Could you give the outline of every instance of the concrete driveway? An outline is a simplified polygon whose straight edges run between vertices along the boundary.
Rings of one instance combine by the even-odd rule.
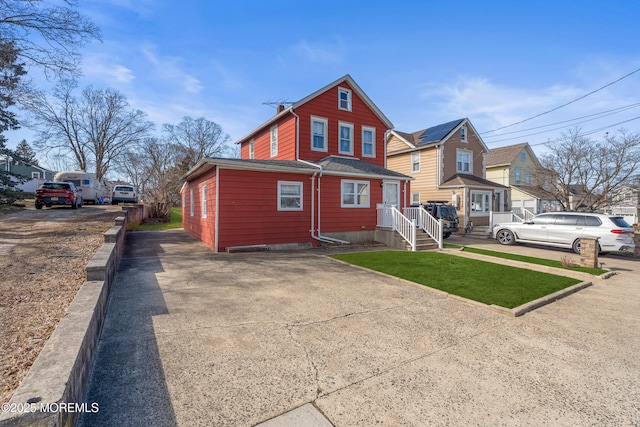
[[[607,280],[595,280],[593,286],[516,319],[390,278],[334,261],[313,251],[230,254],[216,254],[180,230],[165,232],[133,232],[128,235],[126,249],[110,299],[106,321],[86,401],[99,403],[99,413],[84,416],[82,425],[252,426],[302,407],[336,426],[517,425],[591,426],[595,425],[640,426],[640,276],[637,262],[622,260],[619,274]],[[304,424],[279,417],[280,425]]]

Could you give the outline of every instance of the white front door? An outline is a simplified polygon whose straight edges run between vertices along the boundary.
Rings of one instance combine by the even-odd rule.
[[[400,183],[396,181],[383,181],[383,204],[387,206],[394,205],[398,209],[400,209]]]

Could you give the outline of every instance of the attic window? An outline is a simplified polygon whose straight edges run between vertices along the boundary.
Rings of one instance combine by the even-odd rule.
[[[460,138],[461,142],[467,142],[467,130],[465,126],[464,126],[460,128]]]
[[[338,87],[338,108],[341,110],[352,111],[352,94],[350,90],[342,87]]]
[[[523,150],[521,153],[521,162],[526,162],[526,151]]]

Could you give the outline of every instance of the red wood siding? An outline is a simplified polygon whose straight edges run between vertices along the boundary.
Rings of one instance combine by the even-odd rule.
[[[221,169],[220,173],[219,218],[219,251],[224,251],[227,246],[263,244],[298,243],[306,242],[317,243],[310,235],[311,221],[311,184],[310,175],[267,172],[244,171]],[[278,211],[278,181],[302,182],[303,186],[303,211]]]
[[[184,230],[214,249],[215,235],[216,230],[214,226],[215,222],[216,203],[216,182],[215,169],[195,180],[188,183],[183,190],[182,195],[182,201],[183,205],[182,212],[183,216],[182,223]],[[202,218],[202,189],[204,182],[207,186],[207,218]],[[191,190],[193,188],[194,210],[194,215],[190,216]]]
[[[383,123],[347,83],[343,82],[297,108],[295,112],[299,117],[300,158],[304,160],[315,161],[331,155],[343,155],[338,150],[338,121],[353,124],[354,157],[384,167],[384,135],[387,128]],[[327,133],[328,147],[328,152],[311,150],[311,116],[328,119]],[[362,126],[372,127],[376,129],[375,150],[376,154],[375,158],[362,156]],[[338,109],[338,86],[352,90],[352,111],[346,111]]]
[[[341,232],[375,230],[377,223],[377,204],[382,202],[382,191],[381,184],[382,180],[378,179],[371,179],[351,178],[325,175],[321,179],[321,202],[320,223],[321,233],[334,232]],[[370,201],[369,208],[341,207],[341,184],[343,180],[369,181],[370,185]],[[406,200],[408,205],[411,201],[407,198],[410,193],[410,188],[407,183],[407,197],[405,200],[404,186],[404,182],[400,182],[400,191],[401,205]]]
[[[295,116],[288,114],[276,122],[255,134],[253,138],[254,142],[254,159],[267,160],[271,159],[278,160],[295,160],[296,156],[295,149]],[[278,125],[278,156],[271,158],[270,136],[271,126]],[[249,159],[249,144],[251,139],[244,141],[241,145],[241,159]]]

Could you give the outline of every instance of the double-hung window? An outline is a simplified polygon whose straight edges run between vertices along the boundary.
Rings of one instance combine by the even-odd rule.
[[[420,151],[416,151],[411,153],[411,171],[414,172],[419,172],[420,170]]]
[[[471,160],[472,158],[472,154],[470,151],[462,150],[458,150],[457,153],[457,170],[456,168],[457,173],[464,173],[469,174],[473,173]]]
[[[271,157],[276,157],[278,154],[278,128],[276,124],[275,126],[271,127],[270,132],[270,153]]]
[[[362,157],[376,157],[375,148],[375,133],[376,129],[374,127],[362,126]]]
[[[340,154],[344,154],[353,155],[353,125],[348,123],[339,122],[339,135],[338,150]]]
[[[327,143],[327,127],[328,129],[327,119],[323,118],[315,117],[311,117],[311,149],[318,151],[327,151],[328,144]]]
[[[207,185],[205,182],[202,187],[202,218],[207,218]]]
[[[338,87],[338,109],[346,111],[352,111],[352,94],[351,90],[342,87]]]
[[[303,198],[302,200],[303,183],[301,182],[278,181],[278,211],[298,211],[303,210]]]
[[[192,187],[190,190],[190,216],[194,217],[194,192]]]
[[[520,167],[516,167],[515,170],[515,184],[520,184],[521,182],[521,169]]]
[[[525,169],[525,182],[526,184],[530,184],[531,182],[531,176],[530,169],[531,168],[527,167]]]
[[[342,180],[341,187],[341,207],[346,208],[368,208],[370,205],[370,181]]]

